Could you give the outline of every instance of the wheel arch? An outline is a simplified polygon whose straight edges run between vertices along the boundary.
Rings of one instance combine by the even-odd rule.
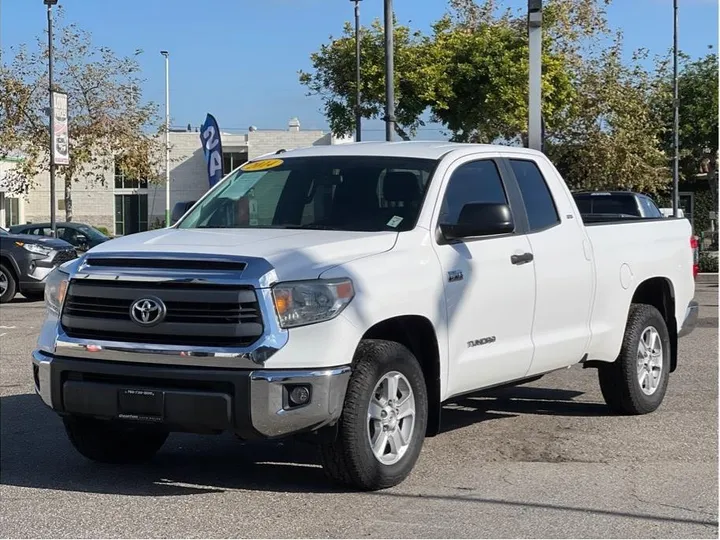
[[[7,268],[12,272],[16,282],[19,284],[19,278],[20,274],[18,266],[14,258],[10,256],[6,253],[0,253],[0,263]]]
[[[672,281],[666,277],[657,276],[645,280],[638,285],[634,292],[631,300],[631,304],[644,304],[654,306],[661,314],[667,326],[670,337],[671,345],[671,363],[670,372],[676,371],[677,363],[678,331],[675,310],[675,291]],[[629,315],[630,306],[628,306],[628,317]]]
[[[440,429],[441,396],[440,355],[437,337],[434,326],[428,318],[420,315],[402,315],[383,320],[375,324],[366,331],[361,339],[378,339],[397,342],[408,348],[419,362],[425,378],[428,398],[428,419],[426,436],[430,437],[438,434]]]

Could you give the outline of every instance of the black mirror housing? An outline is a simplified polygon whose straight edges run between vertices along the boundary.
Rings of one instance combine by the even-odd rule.
[[[439,224],[440,231],[446,242],[466,238],[507,234],[514,232],[515,226],[510,207],[506,204],[494,203],[466,203],[460,213],[457,224]]]

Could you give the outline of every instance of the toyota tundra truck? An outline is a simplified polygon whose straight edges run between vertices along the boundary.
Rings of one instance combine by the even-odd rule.
[[[301,149],[249,162],[227,175],[171,227],[107,241],[51,273],[46,288],[47,314],[32,361],[36,392],[62,418],[69,440],[84,457],[101,462],[126,463],[149,459],[160,449],[170,432],[215,433],[230,431],[245,441],[303,435],[317,442],[324,469],[335,482],[368,491],[400,484],[414,467],[425,438],[440,433],[442,404],[459,396],[497,386],[520,384],[577,364],[598,370],[600,390],[611,412],[637,416],[655,411],[665,396],[672,373],[679,367],[678,338],[692,331],[697,318],[690,222],[684,219],[607,219],[585,225],[571,194],[555,167],[543,154],[522,148],[444,143],[401,142],[352,144]]]

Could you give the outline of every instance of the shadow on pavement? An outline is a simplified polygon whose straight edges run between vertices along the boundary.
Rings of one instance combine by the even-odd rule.
[[[116,466],[93,463],[79,455],[68,441],[60,418],[50,410],[33,393],[1,397],[0,404],[1,427],[0,434],[0,484],[55,490],[147,496],[172,496],[209,493],[237,489],[291,492],[337,492],[337,488],[327,481],[319,464],[316,447],[296,441],[244,444],[231,435],[207,436],[172,434],[154,460],[146,464]]]
[[[573,401],[584,392],[569,390],[519,386],[515,387],[483,391],[454,399],[444,406],[442,413],[442,432],[447,432],[465,427],[478,422],[486,420],[515,417],[522,414],[537,415],[550,415],[574,417],[579,416],[607,416],[609,413],[605,404]]]
[[[219,492],[236,489],[290,492],[338,492],[338,488],[327,480],[320,466],[317,446],[294,440],[278,442],[243,443],[231,435],[207,436],[172,434],[155,459],[147,464],[119,466],[96,464],[80,456],[68,442],[60,418],[46,407],[34,393],[1,397],[0,483],[22,487],[143,496],[171,496]],[[581,392],[524,387],[515,387],[463,398],[443,409],[443,433],[483,421],[512,417],[525,413],[569,415],[605,415],[604,407],[595,404],[572,402]]]

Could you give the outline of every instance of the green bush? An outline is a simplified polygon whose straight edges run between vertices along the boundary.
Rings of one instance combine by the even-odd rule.
[[[97,226],[99,227],[95,227],[96,229],[106,236],[110,236],[109,230],[106,227],[102,226]]]
[[[718,273],[718,258],[714,256],[707,254],[701,254],[699,258],[699,266],[700,272],[707,273]]]

